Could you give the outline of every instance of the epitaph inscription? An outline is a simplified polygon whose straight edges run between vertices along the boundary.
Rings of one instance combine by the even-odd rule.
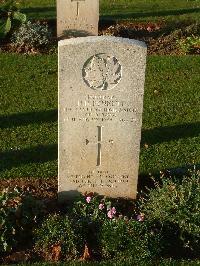
[[[76,193],[95,192],[102,195],[113,197],[135,198],[137,190],[138,169],[142,119],[144,86],[145,61],[146,57],[146,46],[142,43],[137,41],[119,38],[109,37],[88,37],[68,40],[59,42],[59,195],[60,201],[66,198],[74,197]]]
[[[86,189],[86,191],[94,189],[98,189],[99,187],[103,188],[112,189],[120,189],[120,186],[125,184],[126,185],[130,184],[129,183],[129,175],[125,174],[122,175],[109,173],[109,171],[100,171],[96,170],[98,171],[89,171],[86,175],[78,174],[72,175],[67,177],[70,183],[74,185],[79,189]]]

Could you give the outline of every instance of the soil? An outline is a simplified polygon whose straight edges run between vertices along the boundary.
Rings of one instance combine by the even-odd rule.
[[[35,197],[39,199],[54,200],[58,199],[57,198],[57,182],[58,178],[57,177],[53,178],[46,179],[38,178],[25,178],[5,179],[1,179],[0,182],[0,191],[2,191],[6,188],[8,188],[12,190],[16,187],[20,187],[23,191],[27,191],[29,192]]]

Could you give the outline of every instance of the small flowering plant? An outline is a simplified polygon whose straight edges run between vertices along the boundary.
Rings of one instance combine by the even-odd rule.
[[[117,213],[116,208],[112,206],[111,201],[110,201],[106,198],[101,198],[96,195],[93,193],[86,193],[79,201],[75,202],[73,210],[73,214],[80,218],[84,218],[88,220],[88,222],[93,222],[97,220],[103,221],[103,220],[108,218],[111,219],[115,218]]]

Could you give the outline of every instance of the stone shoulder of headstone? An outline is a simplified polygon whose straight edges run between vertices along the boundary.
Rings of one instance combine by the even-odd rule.
[[[89,37],[64,40],[59,42],[59,200],[73,198],[80,193],[91,192],[106,196],[117,198],[127,198],[134,199],[137,193],[137,189],[141,132],[142,120],[146,57],[147,48],[143,42],[128,39],[105,36]]]
[[[89,36],[87,37],[72,38],[70,39],[61,40],[58,42],[58,46],[63,46],[73,44],[73,45],[77,44],[86,43],[94,43],[106,41],[106,42],[117,43],[123,44],[136,45],[145,49],[145,50],[147,49],[147,45],[144,42],[133,39],[119,37],[107,36]]]

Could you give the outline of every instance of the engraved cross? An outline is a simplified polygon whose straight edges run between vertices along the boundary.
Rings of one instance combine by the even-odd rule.
[[[79,16],[79,5],[80,3],[78,2],[82,2],[86,0],[71,0],[71,2],[77,2],[77,16]]]
[[[102,130],[103,126],[97,126],[98,134],[98,141],[96,143],[90,142],[90,141],[86,139],[86,145],[90,144],[94,144],[97,145],[98,150],[97,153],[97,166],[101,166],[101,162],[102,150]],[[109,143],[113,143],[113,140],[109,140]]]

